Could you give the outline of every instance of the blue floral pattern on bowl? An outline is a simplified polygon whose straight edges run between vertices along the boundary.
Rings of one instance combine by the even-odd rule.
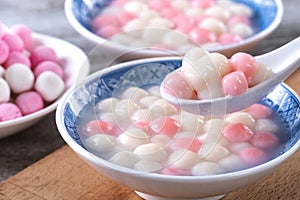
[[[101,100],[112,96],[117,91],[122,91],[126,88],[132,86],[142,87],[148,84],[155,84],[159,85],[167,74],[181,66],[181,59],[172,59],[165,61],[150,61],[139,64],[135,64],[124,67],[121,67],[114,70],[109,70],[106,72],[99,72],[93,76],[94,78],[85,83],[81,87],[77,88],[69,99],[64,108],[64,124],[70,136],[80,145],[85,148],[79,137],[75,123],[76,118],[83,107],[89,104],[94,104]],[[300,104],[299,97],[290,89],[284,84],[280,84],[260,102],[267,105],[278,113],[284,124],[289,131],[288,141],[282,153],[283,153],[290,149],[300,138]]]

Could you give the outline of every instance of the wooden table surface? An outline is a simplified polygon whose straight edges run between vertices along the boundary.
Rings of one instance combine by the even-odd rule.
[[[139,199],[132,191],[109,180],[97,173],[77,157],[65,144],[58,132],[54,120],[54,113],[51,113],[39,123],[26,130],[14,135],[0,140],[0,198],[9,199],[66,199],[63,195],[69,194],[68,199],[97,199],[99,194],[107,194],[106,199]],[[83,38],[71,27],[66,18],[64,12],[64,0],[34,0],[28,1],[6,0],[0,0],[0,21],[10,26],[19,23],[25,24],[32,28],[33,31],[50,35],[64,39],[76,45],[81,48],[88,54],[92,51],[95,45]],[[300,171],[300,155],[299,151],[294,156],[277,171],[264,179],[256,185],[241,190],[236,193],[229,194],[225,199],[238,199],[238,196],[243,197],[239,199],[262,199],[261,192],[272,196],[268,199],[300,199],[299,189]],[[285,12],[283,20],[278,29],[270,36],[249,53],[257,55],[267,52],[280,46],[299,36],[300,36],[299,10],[300,0],[284,0]],[[291,86],[300,86],[299,73],[299,69],[288,82]],[[96,63],[101,65],[103,57],[91,57],[92,64]],[[64,159],[66,155],[70,158],[67,161]],[[58,177],[64,173],[64,179]],[[75,175],[81,178],[74,178]],[[297,92],[300,94],[300,88]]]

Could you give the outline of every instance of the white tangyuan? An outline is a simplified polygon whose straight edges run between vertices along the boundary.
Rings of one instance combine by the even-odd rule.
[[[119,99],[112,97],[110,98],[109,98],[102,100],[96,104],[96,111],[101,112],[112,112],[113,110],[113,109],[117,103],[118,101],[119,103]]]
[[[157,12],[153,10],[147,10],[143,12],[139,12],[138,15],[139,19],[140,19],[146,23],[148,24],[148,22],[152,19],[160,16],[161,15]]]
[[[200,8],[189,8],[191,9],[187,9],[185,12],[186,15],[192,18],[196,18],[202,15],[204,11]]]
[[[50,102],[56,100],[63,92],[65,88],[65,85],[63,80],[56,74],[50,71],[46,71],[39,75],[38,78],[37,78],[34,86],[37,91],[41,94],[44,100]]]
[[[120,147],[131,151],[135,149],[136,147],[149,142],[149,138],[147,134],[147,133],[140,129],[136,128],[131,128],[127,130],[120,135],[119,135],[117,139],[119,144],[120,144]]]
[[[243,23],[237,23],[239,24],[232,25],[229,29],[230,32],[237,35],[241,36],[242,38],[246,38],[254,34],[254,31],[251,26]]]
[[[171,21],[171,20],[164,18],[160,17],[156,17],[148,21],[148,27],[151,27],[167,29],[172,29],[174,26],[174,22]],[[154,35],[151,37],[161,37],[158,35]],[[165,29],[164,32],[166,31]]]
[[[203,144],[198,153],[200,158],[205,158],[214,147],[217,142],[221,136],[221,132],[224,126],[224,121],[221,119],[211,119],[206,122],[204,126],[204,129],[206,132],[204,140],[204,141],[202,140]],[[204,138],[200,138],[202,139]]]
[[[141,160],[135,163],[133,168],[139,171],[146,172],[154,172],[159,170],[164,166],[161,163],[147,160]]]
[[[212,61],[215,65],[217,67],[218,71],[219,72],[221,76],[223,76],[227,74],[233,70],[231,69],[229,61],[226,56],[220,53],[214,52],[210,53],[209,55]]]
[[[129,99],[135,102],[137,102],[142,98],[149,95],[146,91],[138,87],[131,87],[127,89],[121,94],[120,98],[123,99]]]
[[[192,132],[184,131],[186,132],[180,132],[175,135],[174,138],[192,138],[192,139],[196,137],[197,136],[196,133]]]
[[[169,156],[168,163],[170,165],[180,169],[189,170],[196,164],[200,161],[199,157],[198,157],[197,153],[193,152],[189,150],[176,150]]]
[[[253,12],[250,7],[247,6],[243,4],[239,3],[236,3],[232,4],[229,8],[230,12],[235,15],[245,16],[247,17],[251,17],[253,14]]]
[[[200,99],[207,99],[220,97],[224,95],[222,89],[221,75],[219,73],[217,68],[209,56],[210,55],[204,55],[197,59],[191,60],[193,59],[186,59],[191,61],[182,66],[182,72],[183,70],[185,76],[189,81],[189,82],[195,90],[197,90],[199,100]]]
[[[239,153],[242,149],[252,146],[248,143],[244,142],[242,143],[233,143],[230,145],[229,146],[230,151],[232,151],[234,153]]]
[[[159,108],[166,114],[164,115],[172,115],[178,112],[178,109],[176,108],[165,100],[163,99],[159,99],[157,100],[150,105],[149,108],[150,110],[154,108],[154,107]]]
[[[208,52],[202,48],[198,47],[196,48],[194,48],[188,51],[184,56],[182,62],[182,67],[189,67],[193,62],[198,60],[199,58],[203,56],[208,55]]]
[[[105,134],[97,134],[92,136],[87,139],[86,139],[85,143],[87,146],[89,148],[97,152],[102,153],[113,152],[115,149],[116,145],[114,139],[115,141],[115,137],[111,136],[111,137]]]
[[[186,112],[181,112],[180,119],[178,120],[181,124],[181,130],[183,131],[187,131],[192,132],[196,135],[200,133],[204,133],[203,132],[204,119],[203,116],[193,114]]]
[[[181,46],[185,45],[189,43],[189,40],[185,35],[178,32],[172,31],[168,31],[168,32],[164,34],[162,43],[170,47],[179,48]]]
[[[126,128],[130,126],[131,124],[131,117],[134,112],[140,108],[135,102],[130,99],[123,99],[116,103],[116,104],[114,108],[113,114],[115,121],[118,126],[122,128]]]
[[[4,77],[5,72],[5,68],[4,67],[0,65],[0,77]]]
[[[131,118],[133,122],[141,122],[147,124],[151,121],[152,121],[152,119],[151,115],[150,110],[146,109],[140,109],[136,110],[132,115]]]
[[[225,122],[229,124],[240,123],[242,123],[250,128],[254,128],[255,124],[255,120],[249,113],[243,112],[238,112],[230,114],[225,117]]]
[[[266,64],[260,63],[257,64],[259,65],[256,71],[253,75],[253,76],[248,77],[248,83],[250,87],[251,87],[258,84],[259,83],[260,83],[265,80],[266,80],[273,75],[273,72]]]
[[[209,7],[205,10],[205,14],[208,16],[216,18],[222,21],[224,21],[228,20],[231,16],[231,12],[227,9],[221,6],[217,5]]]
[[[219,144],[215,144],[215,145],[209,153],[204,157],[206,160],[215,162],[220,160],[224,158],[230,154],[230,153],[227,148],[226,148],[223,146]]]
[[[7,82],[10,87],[11,91],[15,93],[20,93],[32,89],[34,82],[34,75],[33,73],[29,67],[23,64],[22,64],[19,63],[11,65],[8,69],[7,68],[5,74],[5,78]],[[42,75],[41,73],[40,77]]]
[[[273,121],[269,119],[258,119],[256,122],[254,130],[257,131],[264,131],[274,133],[278,132],[279,128],[277,124]]]
[[[11,93],[10,88],[7,82],[1,77],[0,78],[0,92],[1,90],[0,97],[0,103],[7,102],[10,100],[10,95]]]
[[[133,34],[137,34],[138,30],[136,31],[131,31],[130,29],[130,32],[123,33],[115,35],[114,36],[110,38],[110,41],[120,44],[125,45],[130,45],[135,39],[130,35]]]
[[[246,167],[245,163],[244,162],[239,156],[233,154],[226,157],[219,161],[219,165],[223,168],[230,172],[231,171],[235,171],[240,170]]]
[[[139,159],[136,155],[131,152],[123,151],[119,151],[108,160],[109,161],[115,164],[117,164],[125,167],[132,168],[134,167],[135,163],[136,163],[140,160]]]
[[[171,3],[172,7],[179,11],[185,11],[190,9],[191,7],[191,3],[189,1],[185,0],[172,0]]]
[[[171,138],[164,134],[157,134],[159,135],[155,135],[150,138],[150,142],[159,144],[159,145],[163,146],[163,147],[168,145],[170,143],[171,139]]]
[[[192,176],[193,175],[206,175],[219,174],[225,171],[217,164],[213,162],[201,162],[197,164],[191,169]]]
[[[168,154],[166,150],[160,145],[156,143],[148,143],[139,146],[135,148],[134,153],[135,154],[141,159],[143,160],[147,160],[155,162],[162,162],[166,159]]]
[[[154,86],[153,86],[147,89],[147,91],[150,95],[155,96],[160,98],[161,97],[160,92],[160,86],[158,85]]]
[[[137,14],[147,10],[149,9],[147,5],[147,4],[141,2],[135,1],[128,1],[124,6],[124,10],[128,12],[133,14]]]
[[[154,96],[144,96],[146,97],[142,97],[139,101],[138,104],[145,107],[149,107],[152,103],[158,99],[158,97]]]
[[[103,112],[105,113],[101,113],[97,114],[97,118],[106,122],[113,126],[114,125],[116,124],[113,113],[107,112]]]
[[[226,27],[224,23],[220,20],[215,18],[209,17],[205,19],[201,22],[200,27],[206,29],[210,30],[215,33],[215,34],[220,35],[226,32]]]

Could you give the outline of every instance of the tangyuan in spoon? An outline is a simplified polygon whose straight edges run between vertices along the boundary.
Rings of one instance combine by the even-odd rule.
[[[287,78],[293,72],[300,66],[300,37],[271,52],[255,57],[245,53],[238,53],[234,55],[229,59],[218,53],[209,53],[201,48],[196,48],[191,50],[184,56],[181,67],[166,76],[161,85],[161,94],[163,98],[172,104],[180,107],[184,110],[195,114],[206,115],[222,115],[242,110],[261,100],[265,96],[277,85]]]

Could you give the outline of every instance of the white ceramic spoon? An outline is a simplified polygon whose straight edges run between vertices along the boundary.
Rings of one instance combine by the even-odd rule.
[[[174,105],[179,106],[184,110],[195,114],[208,115],[223,115],[229,113],[235,112],[243,109],[253,104],[258,102],[272,90],[273,88],[284,80],[293,72],[300,66],[300,36],[294,40],[279,48],[271,52],[255,57],[258,62],[263,63],[269,66],[274,73],[270,78],[249,89],[244,93],[238,96],[228,96],[219,98],[204,100],[190,100],[177,98],[161,91],[162,97],[169,102]]]

